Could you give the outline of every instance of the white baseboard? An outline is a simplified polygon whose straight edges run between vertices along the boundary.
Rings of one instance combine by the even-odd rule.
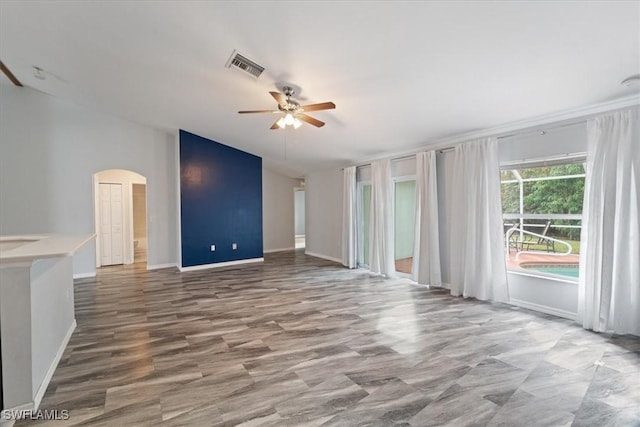
[[[342,264],[342,260],[337,258],[331,257],[329,256],[316,253],[307,251],[305,251],[305,254],[311,256],[327,260],[339,263],[341,266]]]
[[[34,397],[33,407],[34,411],[38,409],[44,395],[55,371],[71,337],[77,325],[75,318],[62,341],[60,346],[45,375]]]
[[[295,250],[295,247],[286,247],[288,248],[283,248],[273,249],[263,250],[263,253],[268,253],[279,252]]]
[[[510,298],[509,304],[528,309],[545,313],[572,320],[576,320],[576,313],[574,313],[559,309],[551,307],[541,305],[516,299]]]
[[[81,273],[73,274],[73,279],[93,278],[96,277],[96,273],[95,271],[93,272],[85,273]]]
[[[250,263],[264,262],[264,257],[259,257],[261,258],[256,258],[240,260],[224,262],[214,263],[194,266],[186,267],[178,267],[181,272],[185,272],[201,270],[215,268],[245,264]]]
[[[147,270],[151,270],[162,269],[167,268],[176,267],[178,266],[174,263],[166,263],[168,264],[163,264],[147,265]]]

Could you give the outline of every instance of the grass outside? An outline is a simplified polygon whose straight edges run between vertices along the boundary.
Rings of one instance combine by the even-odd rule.
[[[562,240],[570,244],[572,248],[572,254],[580,254],[580,240],[565,240],[560,238],[557,240]],[[538,251],[547,252],[547,246],[544,244],[540,245],[536,244],[532,244],[528,246],[528,250],[534,251]],[[556,252],[561,252],[561,253],[566,251],[566,247],[560,243],[554,242]]]

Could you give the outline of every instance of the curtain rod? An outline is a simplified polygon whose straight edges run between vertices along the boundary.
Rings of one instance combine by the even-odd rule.
[[[542,136],[547,134],[549,130],[555,130],[570,127],[587,123],[587,120],[580,120],[553,126],[538,126],[537,129],[529,129],[520,131],[505,135],[497,136],[496,139],[500,141],[517,136],[521,136],[529,134],[537,133]],[[453,146],[444,148],[437,150],[440,153],[444,153],[449,152],[454,150],[456,146],[465,143],[458,143]]]
[[[539,133],[544,136],[549,130],[554,130],[574,126],[581,124],[585,124],[587,122],[586,118],[578,121],[574,121],[554,126],[537,126],[537,129],[529,129],[518,132],[516,132],[506,135],[497,136],[496,139],[500,141],[516,136],[520,136],[532,133]],[[395,161],[409,159],[415,157],[418,152],[427,151],[431,150],[420,149],[420,150],[410,153],[401,155],[397,157],[391,157],[390,160]],[[439,153],[445,153],[453,151],[456,146],[466,143],[467,142],[461,142],[450,146],[441,148],[432,149]],[[356,167],[360,167],[370,165],[372,161],[355,165]]]

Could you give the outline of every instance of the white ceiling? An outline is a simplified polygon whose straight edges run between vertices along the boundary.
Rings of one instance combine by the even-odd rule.
[[[439,138],[614,99],[634,93],[619,82],[640,70],[640,1],[469,2],[259,1],[252,2],[126,1],[0,1],[0,58],[25,85],[108,113],[167,130],[181,128],[263,157],[266,164],[294,176],[321,169],[424,146]],[[238,115],[238,109],[274,109],[275,102],[267,91],[280,89],[284,82],[298,87],[301,103],[335,102],[337,109],[311,113],[327,125],[318,129],[306,124],[298,130],[269,130],[274,115]],[[225,66],[234,48],[267,68],[259,80]],[[33,78],[33,64],[50,72],[44,81]]]

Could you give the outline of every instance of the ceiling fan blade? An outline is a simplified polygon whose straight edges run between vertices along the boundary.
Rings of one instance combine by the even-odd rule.
[[[282,94],[278,92],[270,91],[272,92],[269,92],[278,103],[279,105],[283,106],[287,105],[287,101],[286,97]]]
[[[23,87],[23,85],[22,84],[2,61],[0,61],[0,69],[6,76],[14,85],[19,87]]]
[[[302,113],[296,115],[297,118],[312,125],[317,127],[321,127],[325,125],[325,123],[312,117]]]
[[[270,128],[272,130],[280,129],[280,125],[279,127],[278,123],[280,119],[279,119],[277,120],[276,120]]]
[[[299,107],[302,109],[306,112],[309,111],[315,111],[320,110],[335,109],[336,107],[334,103],[332,102],[324,102],[322,103],[312,104]]]
[[[242,114],[251,113],[278,113],[281,111],[277,110],[246,110],[242,111],[238,111],[238,113]]]

